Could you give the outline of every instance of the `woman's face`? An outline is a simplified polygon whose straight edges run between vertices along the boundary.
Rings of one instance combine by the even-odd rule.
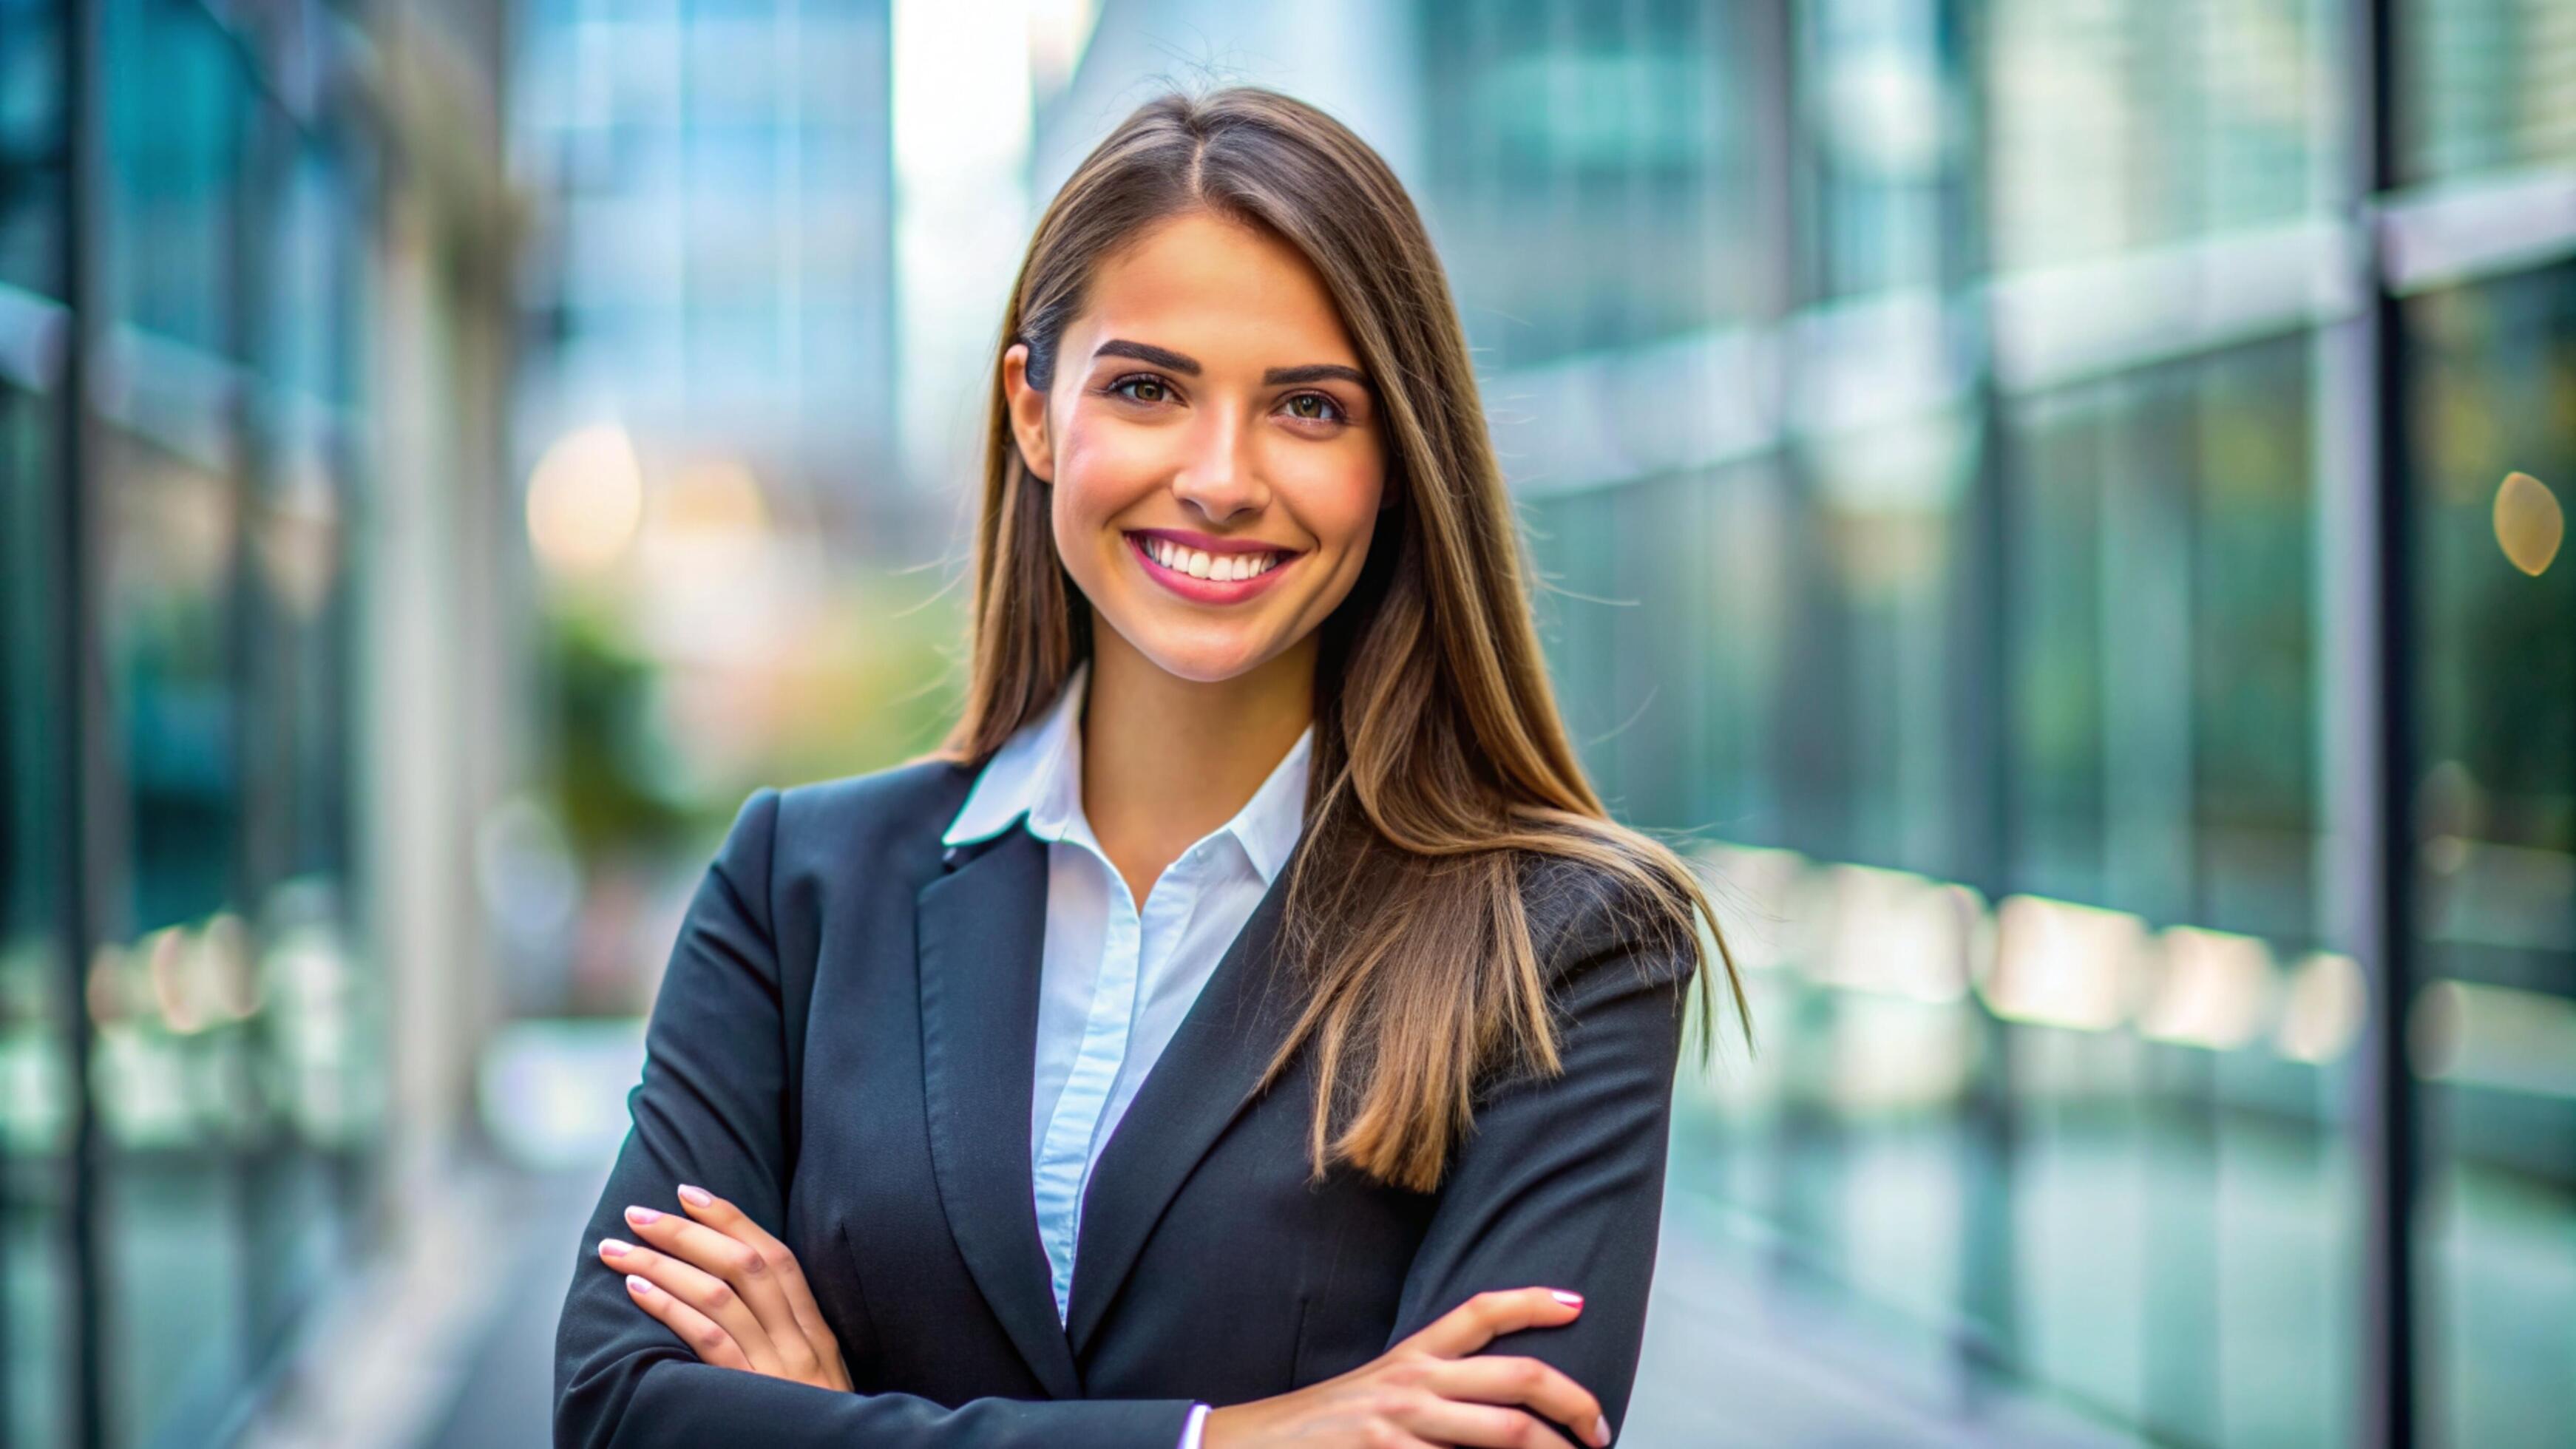
[[[1026,385],[1026,346],[1015,344],[1003,359],[1016,439],[1033,474],[1051,483],[1052,533],[1065,566],[1103,623],[1168,673],[1206,683],[1240,676],[1301,644],[1351,590],[1367,556],[1383,496],[1384,459],[1373,395],[1322,278],[1289,244],[1239,224],[1194,212],[1160,224],[1102,263],[1061,339],[1052,387],[1042,394]]]

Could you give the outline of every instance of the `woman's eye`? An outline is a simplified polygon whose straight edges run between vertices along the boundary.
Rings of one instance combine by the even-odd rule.
[[[1161,380],[1145,375],[1132,375],[1113,382],[1107,389],[1111,394],[1142,402],[1161,402],[1169,400],[1168,390]],[[1133,387],[1153,390],[1151,396],[1137,396],[1123,390]]]
[[[1315,393],[1296,394],[1288,400],[1288,405],[1300,420],[1317,421],[1343,421],[1342,410],[1337,402],[1327,395]],[[1308,405],[1312,405],[1317,411],[1302,411]]]

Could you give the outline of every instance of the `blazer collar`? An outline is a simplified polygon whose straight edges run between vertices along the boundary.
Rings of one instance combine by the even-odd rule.
[[[1048,872],[1046,845],[1028,831],[1010,831],[977,850],[955,849],[918,896],[918,953],[926,1105],[933,1165],[945,1213],[973,1278],[1038,1380],[1054,1398],[1081,1397],[1078,1363],[1125,1283],[1150,1232],[1188,1174],[1250,1100],[1249,1091],[1295,1017],[1278,948],[1290,863],[1309,837],[1301,833],[1104,1146],[1083,1199],[1067,1320],[1059,1325],[1037,1223],[1027,1147]]]

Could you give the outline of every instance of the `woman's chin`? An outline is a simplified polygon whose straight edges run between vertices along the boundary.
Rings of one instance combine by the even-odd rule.
[[[1262,661],[1258,655],[1247,651],[1212,651],[1201,649],[1159,650],[1150,649],[1143,652],[1168,673],[1185,680],[1202,683],[1215,684],[1240,677],[1252,671]]]
[[[1201,683],[1217,683],[1239,677],[1261,666],[1270,656],[1266,631],[1256,640],[1251,631],[1238,624],[1200,630],[1165,627],[1119,631],[1144,658],[1175,677]]]

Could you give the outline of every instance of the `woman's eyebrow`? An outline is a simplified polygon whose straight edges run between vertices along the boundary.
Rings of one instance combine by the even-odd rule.
[[[1196,376],[1202,372],[1201,364],[1195,359],[1173,351],[1146,343],[1123,339],[1108,339],[1095,348],[1093,357],[1123,356],[1142,361],[1190,376]]]
[[[1369,385],[1365,375],[1357,369],[1337,364],[1310,364],[1301,366],[1269,369],[1264,375],[1264,385],[1292,384],[1332,379],[1345,380],[1365,388]]]

